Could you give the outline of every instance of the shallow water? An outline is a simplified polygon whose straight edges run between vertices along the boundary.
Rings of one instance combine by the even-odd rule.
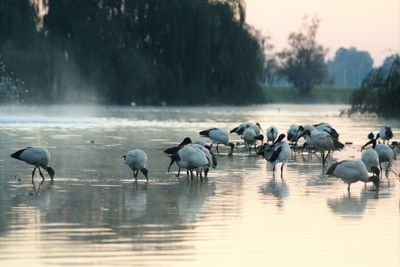
[[[278,175],[274,178],[264,159],[237,150],[232,158],[227,156],[228,149],[222,147],[217,168],[210,171],[208,182],[187,181],[184,174],[179,182],[173,173],[166,173],[169,160],[162,152],[165,148],[178,143],[185,137],[205,141],[197,135],[199,131],[212,127],[233,128],[243,121],[259,122],[264,129],[273,124],[281,131],[286,131],[290,124],[328,122],[339,131],[341,142],[353,142],[340,152],[335,152],[329,162],[351,158],[360,158],[360,146],[365,143],[367,134],[385,124],[391,125],[396,139],[400,137],[400,121],[371,118],[338,116],[348,106],[331,106],[269,105],[247,107],[155,108],[83,107],[0,107],[0,266],[82,266],[86,265],[107,266],[296,266],[400,266],[400,184],[392,173],[389,177],[389,183],[384,179],[379,193],[369,191],[372,185],[352,184],[350,196],[344,183],[335,178],[325,176],[322,171],[320,159],[295,153],[284,170],[284,180]],[[10,153],[27,146],[40,146],[48,148],[52,155],[52,165],[56,171],[54,184],[47,180],[40,186],[39,181],[33,187],[30,180],[32,167],[9,157]],[[129,148],[143,148],[149,156],[149,183],[144,182],[142,175],[138,183],[133,183],[132,173],[123,163],[122,156]],[[398,160],[392,169],[400,172],[400,165]],[[232,135],[235,142],[240,139]]]

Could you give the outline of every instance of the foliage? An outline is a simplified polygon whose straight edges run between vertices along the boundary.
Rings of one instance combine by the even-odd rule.
[[[303,97],[309,95],[311,90],[314,86],[323,84],[328,81],[328,70],[325,61],[325,57],[328,51],[321,45],[316,42],[316,36],[320,21],[315,16],[308,24],[307,17],[305,17],[303,23],[303,29],[298,32],[291,33],[288,38],[289,48],[277,54],[280,60],[280,74],[287,77],[288,81],[292,83],[296,88],[300,89],[300,93]]]
[[[360,87],[362,81],[368,73],[372,70],[373,66],[373,61],[370,55],[367,51],[360,51],[353,47],[349,48],[345,48],[341,47],[336,51],[335,56],[333,60],[328,62],[329,73],[333,76],[334,80],[334,85],[342,87]]]
[[[263,52],[261,47],[262,37],[245,23],[245,6],[243,0],[152,0],[84,0],[51,0],[43,1],[48,11],[43,18],[43,25],[39,23],[38,11],[32,3],[40,1],[20,0],[22,1],[5,0],[0,3],[0,17],[6,22],[0,25],[0,51],[4,56],[4,61],[8,68],[20,75],[29,88],[30,100],[54,101],[58,102],[67,99],[74,101],[84,98],[95,97],[106,103],[115,104],[127,104],[133,102],[140,104],[157,104],[161,103],[174,104],[245,104],[263,102],[264,98],[260,84],[264,62]]]
[[[362,88],[355,91],[351,98],[351,108],[350,113],[360,112],[361,113],[374,113],[383,116],[400,116],[400,105],[399,101],[400,97],[400,55],[395,55],[385,60],[386,64],[384,64],[380,67],[371,71],[363,81]]]

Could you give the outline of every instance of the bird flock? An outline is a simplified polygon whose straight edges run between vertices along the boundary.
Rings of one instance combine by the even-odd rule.
[[[339,134],[329,123],[322,123],[311,125],[302,125],[294,124],[289,127],[286,134],[279,134],[276,126],[271,126],[265,130],[266,142],[264,142],[263,131],[259,123],[243,123],[229,131],[219,128],[211,128],[199,132],[199,137],[208,138],[211,142],[210,146],[198,141],[194,143],[191,138],[187,137],[178,145],[165,149],[164,153],[171,159],[167,169],[169,173],[172,165],[176,164],[178,172],[175,176],[179,178],[182,169],[186,171],[187,179],[199,178],[200,180],[207,179],[211,168],[217,168],[217,155],[219,155],[219,144],[229,147],[228,155],[232,156],[235,149],[241,147],[249,153],[255,152],[255,154],[263,157],[272,167],[275,174],[277,164],[281,164],[281,179],[283,179],[283,170],[292,153],[305,152],[321,154],[322,167],[323,171],[328,163],[328,156],[337,151],[342,150],[345,146],[339,139]],[[397,156],[388,142],[394,137],[390,127],[385,126],[375,135],[371,132],[368,136],[369,141],[361,147],[361,159],[350,159],[332,163],[327,169],[326,174],[342,179],[348,186],[349,193],[351,184],[359,181],[366,182],[372,182],[375,190],[379,190],[380,182],[383,172],[388,180],[389,171],[395,172],[390,168]],[[37,169],[44,182],[45,178],[41,169],[45,170],[53,181],[55,174],[54,168],[50,167],[50,153],[46,148],[28,147],[17,151],[9,156],[34,166],[32,173],[32,184]],[[125,163],[132,171],[136,183],[140,171],[148,182],[148,171],[147,167],[148,157],[145,151],[137,148],[128,151],[123,157]],[[241,137],[242,141],[235,144],[229,140],[232,133]],[[301,145],[297,143],[300,139],[304,139]]]

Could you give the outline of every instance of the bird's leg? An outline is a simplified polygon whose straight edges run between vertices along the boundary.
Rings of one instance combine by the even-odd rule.
[[[207,167],[204,171],[204,175],[206,179],[207,178],[209,170]]]
[[[351,184],[348,184],[347,191],[348,189],[349,196],[350,194],[350,188]]]
[[[325,164],[327,160],[327,159],[331,152],[332,151],[328,151],[328,152],[325,158]]]
[[[275,169],[276,165],[274,163],[273,168],[273,173],[275,173]]]
[[[283,162],[281,166],[281,180],[283,180],[283,170],[285,163]]]
[[[178,168],[178,174],[177,172],[176,176],[179,180],[180,171],[180,168]]]
[[[382,178],[382,166],[381,162],[379,163],[380,169],[380,175],[381,177],[379,178]]]
[[[32,172],[32,184],[34,184],[34,177],[36,169],[36,168],[35,166]]]
[[[41,171],[40,167],[38,167],[39,172],[41,177],[42,177],[42,183],[45,179]]]
[[[217,144],[216,149],[218,156],[219,154],[218,145],[220,144]]]

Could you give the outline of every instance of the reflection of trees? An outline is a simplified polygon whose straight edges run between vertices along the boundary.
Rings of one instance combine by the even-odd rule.
[[[377,199],[379,195],[375,192],[368,191],[368,189],[363,189],[359,197],[355,197],[348,194],[340,198],[331,198],[327,200],[327,204],[330,209],[336,214],[341,215],[359,215],[363,214],[366,208],[369,199]]]

